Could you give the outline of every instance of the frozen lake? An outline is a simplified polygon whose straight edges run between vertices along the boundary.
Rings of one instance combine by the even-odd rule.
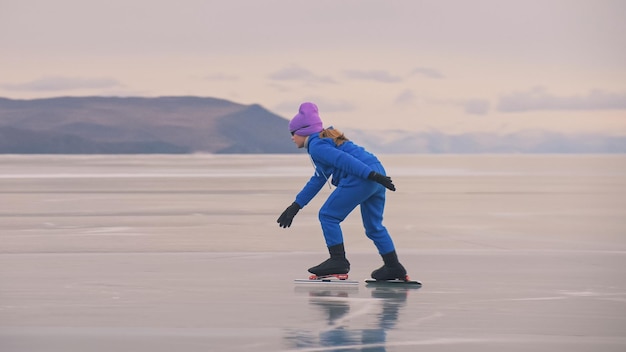
[[[325,187],[314,201],[297,215],[291,228],[281,230],[275,221],[314,171],[306,155],[51,156],[4,156],[0,157],[0,351],[71,351],[516,351],[625,351],[626,343],[626,156],[585,155],[380,156],[399,191],[388,193],[385,222],[396,243],[400,257],[411,277],[425,283],[420,289],[295,285],[292,279],[308,277],[306,269],[327,257],[316,212],[331,190]],[[347,255],[353,266],[349,278],[361,281],[382,262],[363,232],[359,214],[352,214],[343,225]]]

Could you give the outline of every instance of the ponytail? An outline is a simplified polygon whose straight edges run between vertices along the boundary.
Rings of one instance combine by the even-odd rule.
[[[332,138],[336,146],[341,146],[344,142],[349,141],[341,131],[337,130],[332,127],[331,127],[324,129],[320,132],[319,137],[322,138]]]

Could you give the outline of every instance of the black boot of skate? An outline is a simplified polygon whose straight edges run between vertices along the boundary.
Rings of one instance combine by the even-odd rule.
[[[323,276],[335,274],[347,274],[350,269],[350,265],[349,261],[345,258],[345,252],[343,243],[329,247],[328,248],[331,257],[318,265],[310,268],[307,270],[311,273],[318,276]]]
[[[371,277],[376,280],[392,280],[397,279],[402,280],[406,280],[407,274],[406,269],[399,263],[396,251],[392,251],[381,256],[384,262],[384,265],[378,269],[374,270],[371,274]]]

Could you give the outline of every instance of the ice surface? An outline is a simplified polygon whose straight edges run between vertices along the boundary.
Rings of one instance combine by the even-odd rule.
[[[424,282],[420,289],[388,287],[295,285],[293,279],[309,277],[305,269],[326,259],[316,212],[330,191],[326,187],[314,201],[299,213],[290,229],[280,229],[275,221],[313,171],[306,156],[193,156],[0,156],[0,274],[0,351],[9,351],[361,351],[622,351],[626,349],[626,157],[614,156],[381,156],[399,191],[388,194],[385,222],[396,243],[400,257],[412,278]],[[352,265],[350,279],[362,281],[381,263],[372,244],[364,237],[358,214],[352,214],[344,224],[346,248]]]

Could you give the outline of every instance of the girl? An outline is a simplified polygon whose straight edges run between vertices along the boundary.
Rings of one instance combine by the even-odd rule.
[[[396,191],[391,179],[387,176],[381,163],[374,155],[350,141],[340,132],[331,128],[324,129],[316,105],[308,101],[300,105],[299,111],[289,124],[292,139],[298,148],[306,148],[314,164],[315,173],[296,197],[294,202],[281,214],[277,221],[282,228],[290,227],[294,217],[298,211],[309,203],[326,182],[331,182],[336,187],[319,211],[319,218],[330,258],[318,265],[307,270],[313,274],[319,276],[349,273],[350,264],[345,255],[343,236],[340,224],[354,208],[360,205],[362,219],[367,237],[373,241],[385,264],[371,273],[372,278],[378,280],[406,279],[406,270],[399,262],[392,239],[382,223],[386,189]]]

